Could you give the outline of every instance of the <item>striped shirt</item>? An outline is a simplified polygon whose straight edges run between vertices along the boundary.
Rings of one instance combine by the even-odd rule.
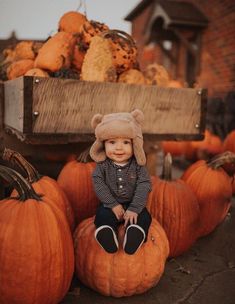
[[[116,164],[111,160],[107,158],[105,161],[98,163],[92,175],[94,189],[98,198],[105,207],[112,208],[119,204],[128,204],[128,210],[134,211],[139,214],[143,209],[146,205],[148,194],[151,190],[151,183],[149,175],[146,168],[137,164],[136,160],[133,156],[126,165],[122,166]]]

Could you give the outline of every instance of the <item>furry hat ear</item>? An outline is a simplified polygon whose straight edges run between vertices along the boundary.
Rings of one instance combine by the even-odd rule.
[[[143,124],[144,120],[144,115],[142,111],[138,109],[136,109],[130,113],[137,122],[141,125]]]
[[[98,124],[102,121],[103,115],[101,114],[95,114],[92,119],[91,121],[91,125],[94,130]]]

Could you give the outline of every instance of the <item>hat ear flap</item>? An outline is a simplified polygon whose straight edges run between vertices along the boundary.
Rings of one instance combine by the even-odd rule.
[[[91,125],[94,130],[98,124],[102,121],[103,115],[101,114],[95,114],[92,119],[91,121]]]
[[[143,124],[144,120],[144,115],[142,111],[138,109],[135,109],[135,110],[131,112],[131,114],[136,121],[141,125]]]
[[[96,140],[93,144],[90,149],[90,155],[92,159],[96,162],[100,162],[105,160],[106,158],[105,150],[104,149],[104,145],[102,141]]]
[[[136,160],[138,164],[138,165],[143,166],[146,164],[146,158],[145,153],[143,147],[143,138],[137,137],[136,136],[133,140],[133,149]]]

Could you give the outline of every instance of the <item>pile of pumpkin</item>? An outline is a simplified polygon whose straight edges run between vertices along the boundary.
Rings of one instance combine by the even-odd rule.
[[[235,130],[230,131],[223,140],[218,136],[212,133],[210,130],[206,129],[204,135],[204,139],[200,141],[162,141],[160,145],[162,150],[163,150],[164,154],[170,153],[174,157],[182,157],[187,160],[191,162],[195,162],[197,160],[205,159],[205,160],[217,155],[223,152],[227,151],[231,151],[235,154]],[[233,193],[235,193],[235,181],[232,182],[233,188]]]
[[[2,56],[3,58],[0,64],[1,74],[5,74],[5,80],[11,80],[23,75],[28,76],[49,77],[72,78],[88,81],[98,81],[119,82],[139,84],[155,85],[167,87],[168,86],[181,86],[178,82],[171,80],[167,72],[164,67],[156,63],[151,64],[146,67],[145,71],[141,71],[139,67],[137,49],[136,43],[130,35],[123,31],[110,29],[106,24],[91,20],[88,20],[86,16],[76,11],[71,11],[64,14],[59,20],[57,33],[47,39],[44,43],[40,43],[32,41],[21,41],[15,47],[4,49]]]
[[[223,141],[219,136],[214,134],[208,129],[206,129],[204,135],[204,139],[197,141],[161,141],[161,147],[165,154],[169,152],[174,156],[182,156],[186,159],[190,161],[194,161],[200,159],[205,159],[213,156],[223,152],[228,149],[229,151],[229,146],[228,142],[231,142],[230,137],[234,135],[227,134],[227,138]]]
[[[171,180],[171,156],[169,152],[165,157],[162,177],[152,176],[152,191],[149,196],[147,206],[153,218],[146,244],[145,242],[135,255],[126,255],[121,247],[116,254],[108,254],[96,242],[94,236],[95,227],[93,221],[95,212],[99,203],[93,190],[91,175],[96,163],[91,162],[83,163],[76,160],[72,160],[66,163],[56,180],[46,176],[41,176],[33,166],[17,152],[6,148],[1,155],[5,162],[9,162],[9,166],[0,166],[0,176],[14,188],[10,198],[5,198],[0,201],[0,295],[1,303],[46,303],[59,303],[69,290],[74,271],[82,283],[105,296],[122,297],[142,293],[156,285],[163,274],[166,261],[168,257],[175,257],[185,252],[194,244],[197,239],[210,233],[223,221],[227,214],[231,205],[232,191],[232,177],[235,173],[235,147],[233,138],[231,148],[234,153],[226,151],[207,161],[199,160],[189,166],[180,179]],[[118,236],[119,240],[123,240],[124,230],[121,225]]]

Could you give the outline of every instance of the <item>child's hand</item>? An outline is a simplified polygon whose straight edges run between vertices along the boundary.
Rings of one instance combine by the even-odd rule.
[[[129,224],[127,223],[130,222],[130,224],[137,224],[137,220],[138,214],[135,212],[129,210],[125,210],[127,211],[125,212],[123,217],[125,221],[124,225],[125,227]]]
[[[124,216],[125,211],[121,204],[118,205],[112,208],[112,212],[113,211],[115,215],[118,220],[122,220],[123,218],[123,214]]]

